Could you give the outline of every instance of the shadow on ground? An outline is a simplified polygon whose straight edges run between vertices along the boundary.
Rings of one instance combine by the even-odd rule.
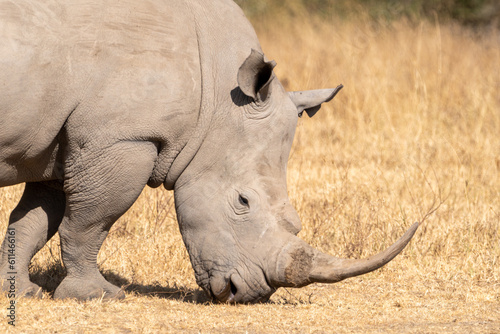
[[[131,283],[126,279],[115,273],[110,271],[101,272],[108,281],[123,288],[127,293],[150,296],[161,298],[181,301],[191,303],[204,304],[212,302],[212,299],[200,289],[194,289],[183,287],[173,287],[157,285],[147,285],[136,283]],[[61,262],[56,262],[45,268],[31,268],[30,273],[30,278],[32,282],[42,287],[43,290],[52,296],[57,287],[65,277],[66,272]]]

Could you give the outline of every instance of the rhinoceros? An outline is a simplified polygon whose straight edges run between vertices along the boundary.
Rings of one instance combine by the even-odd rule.
[[[276,63],[264,55],[253,28],[237,5],[230,0],[64,0],[0,0],[0,187],[26,182],[23,196],[11,214],[6,236],[1,247],[1,276],[6,282],[14,275],[17,292],[30,296],[40,295],[40,288],[29,280],[28,269],[31,259],[57,231],[60,237],[62,258],[67,274],[54,293],[54,298],[124,298],[123,290],[105,280],[97,268],[97,254],[112,225],[135,201],[146,185],[173,190],[179,227],[199,285],[215,300],[232,303],[249,303],[265,301],[280,287],[301,287],[315,282],[332,283],[377,269],[389,262],[405,247],[417,229],[417,222],[388,249],[368,259],[341,259],[319,252],[297,236],[302,224],[287,195],[286,174],[287,162],[299,116],[304,112],[312,117],[325,102],[330,101],[342,87],[298,92],[286,92],[273,72]]]

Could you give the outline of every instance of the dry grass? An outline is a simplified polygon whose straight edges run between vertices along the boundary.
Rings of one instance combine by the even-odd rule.
[[[388,246],[414,221],[424,220],[413,241],[401,256],[379,271],[333,285],[315,285],[298,290],[280,290],[268,304],[249,306],[214,305],[208,302],[197,286],[176,224],[171,194],[163,190],[146,189],[132,209],[115,225],[100,254],[101,269],[112,282],[129,286],[126,301],[104,303],[100,302],[53,301],[48,292],[42,300],[18,300],[18,328],[23,332],[124,332],[143,333],[166,332],[318,332],[429,333],[433,332],[494,333],[500,331],[500,99],[500,31],[471,32],[456,26],[425,23],[415,25],[400,21],[390,25],[374,24],[361,21],[326,24],[298,17],[293,22],[259,22],[257,28],[265,53],[278,62],[277,74],[289,90],[331,87],[343,82],[345,89],[312,119],[305,117],[300,121],[289,164],[289,195],[303,221],[302,238],[330,254],[352,257],[368,256]],[[60,280],[59,247],[56,237],[36,257],[32,265],[33,280],[52,292]],[[9,213],[21,194],[22,186],[0,189],[0,219],[4,232]],[[3,317],[0,330],[11,330]],[[0,305],[7,305],[7,297],[0,297]]]

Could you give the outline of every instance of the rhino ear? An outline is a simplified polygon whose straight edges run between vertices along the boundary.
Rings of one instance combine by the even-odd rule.
[[[301,117],[304,111],[311,117],[315,115],[317,111],[321,108],[321,104],[329,101],[333,99],[338,92],[343,88],[342,84],[333,89],[325,89],[317,90],[303,91],[289,92],[289,96],[296,106],[298,111],[298,116]]]
[[[252,49],[251,53],[241,66],[239,69],[237,79],[239,87],[244,94],[256,101],[265,101],[269,94],[269,85],[274,77],[273,73],[273,69],[276,65],[276,61],[266,61],[264,55],[260,52],[254,49]]]

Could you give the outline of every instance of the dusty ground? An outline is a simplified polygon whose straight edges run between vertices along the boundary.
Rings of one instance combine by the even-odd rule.
[[[305,117],[300,120],[290,160],[288,181],[290,197],[303,221],[301,237],[325,252],[343,257],[364,257],[379,251],[396,240],[413,221],[423,221],[412,242],[404,252],[382,270],[332,285],[315,285],[298,290],[282,288],[267,304],[231,306],[211,304],[197,286],[176,224],[171,194],[163,190],[146,189],[132,209],[115,225],[100,254],[100,268],[108,279],[125,287],[128,296],[124,301],[100,302],[54,301],[51,294],[63,276],[57,236],[35,257],[31,268],[33,281],[43,286],[46,292],[42,300],[17,300],[17,331],[25,333],[106,332],[115,333],[198,332],[259,333],[500,333],[500,153],[500,33],[496,30],[473,32],[450,24],[397,22],[386,24],[363,21],[328,23],[298,17],[294,21],[255,22],[266,55],[278,62],[277,75],[289,90],[331,87],[343,82],[345,89],[312,119]],[[22,186],[0,189],[0,210],[1,232],[5,231],[8,216],[22,192]],[[4,315],[0,323],[0,332],[13,331]],[[8,298],[1,296],[0,303],[5,315]]]

